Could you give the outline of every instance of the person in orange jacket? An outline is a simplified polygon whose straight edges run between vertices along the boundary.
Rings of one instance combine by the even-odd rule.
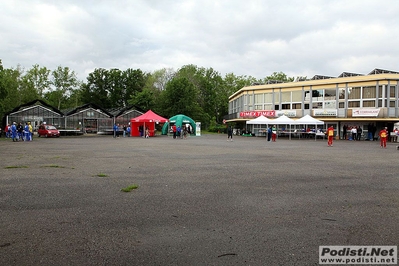
[[[379,133],[380,140],[380,144],[381,148],[386,148],[387,137],[388,133],[387,131],[387,127],[383,128]]]
[[[326,135],[327,133],[328,139],[328,146],[333,146],[333,144],[334,130],[333,126],[330,126],[327,130]]]

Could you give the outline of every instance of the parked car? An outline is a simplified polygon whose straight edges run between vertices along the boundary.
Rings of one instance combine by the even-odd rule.
[[[52,125],[40,125],[37,131],[39,138],[40,136],[49,137],[60,137],[60,132]]]

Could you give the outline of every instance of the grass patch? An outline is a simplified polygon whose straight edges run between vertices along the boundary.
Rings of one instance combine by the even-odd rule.
[[[42,167],[57,168],[66,168],[64,166],[54,165],[56,164],[53,164],[49,165],[42,166]]]
[[[21,165],[19,166],[7,166],[3,168],[8,169],[23,168],[28,168],[28,166]]]
[[[108,175],[104,173],[100,173],[95,176],[102,177],[108,177]]]
[[[138,188],[138,185],[134,184],[133,184],[129,186],[121,189],[122,192],[129,192],[133,190]]]

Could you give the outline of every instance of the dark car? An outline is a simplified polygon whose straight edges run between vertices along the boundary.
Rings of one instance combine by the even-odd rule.
[[[58,137],[60,136],[60,132],[54,126],[50,125],[40,125],[37,131],[38,132],[38,136],[51,137]]]

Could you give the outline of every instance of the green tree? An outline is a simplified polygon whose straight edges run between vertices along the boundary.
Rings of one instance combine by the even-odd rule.
[[[95,70],[87,76],[87,82],[82,84],[81,91],[81,101],[84,103],[92,103],[100,106],[104,108],[108,108],[112,107],[112,105],[109,96],[110,93],[108,83],[108,70],[100,68]]]
[[[47,92],[50,88],[51,82],[49,78],[50,72],[46,67],[41,67],[37,64],[35,64],[32,68],[27,71],[23,78],[24,88],[25,90],[34,92],[39,98],[43,98],[44,94],[44,92]]]
[[[289,78],[285,73],[281,72],[273,72],[273,74],[263,79],[262,83],[267,83],[269,81],[278,81],[287,82],[291,82],[295,79],[293,77]]]
[[[0,60],[0,117],[3,117],[5,113],[22,104],[21,99],[21,95],[19,90],[19,86],[22,73],[20,68],[14,69],[5,69],[2,65]]]
[[[52,87],[49,92],[46,93],[44,98],[48,101],[48,103],[58,108],[59,109],[69,107],[66,102],[71,95],[73,90],[77,88],[79,84],[77,77],[74,71],[71,71],[68,67],[64,67],[58,66],[57,69],[52,72]]]
[[[197,92],[195,89],[193,84],[185,77],[180,77],[172,79],[167,85],[165,89],[162,93],[160,99],[159,106],[162,111],[162,115],[169,117],[178,114],[184,114],[194,119],[194,120],[202,118],[203,112],[197,101]]]

